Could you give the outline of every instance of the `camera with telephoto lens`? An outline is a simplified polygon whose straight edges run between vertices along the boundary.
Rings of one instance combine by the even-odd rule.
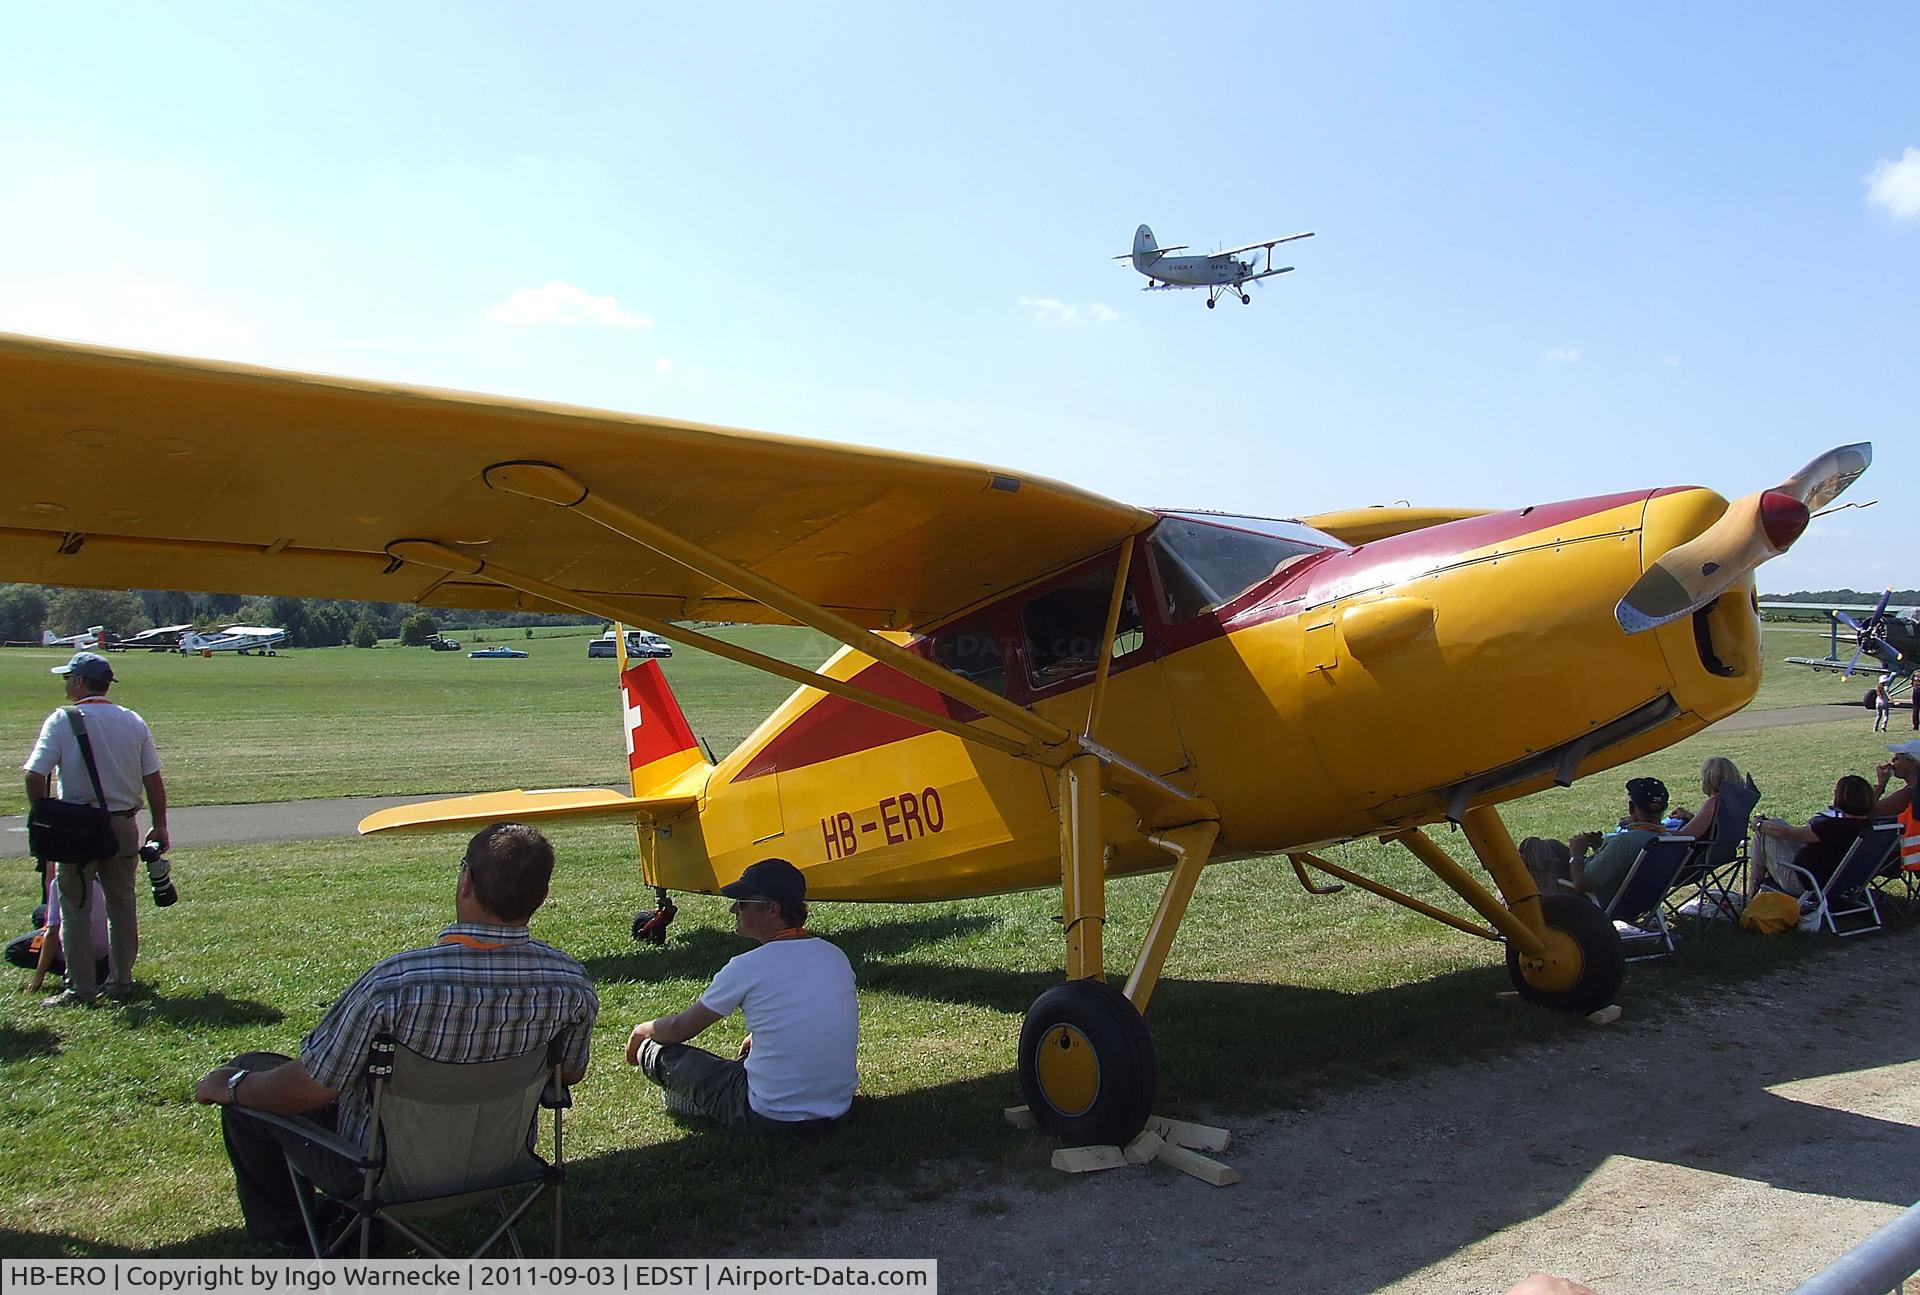
[[[171,906],[179,900],[179,893],[172,880],[170,862],[164,856],[159,845],[151,841],[142,845],[139,852],[140,856],[145,862],[154,902],[157,907]]]

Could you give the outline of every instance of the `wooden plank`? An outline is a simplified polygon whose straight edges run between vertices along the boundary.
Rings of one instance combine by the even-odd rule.
[[[1003,1114],[1007,1124],[1015,1130],[1026,1131],[1035,1131],[1039,1128],[1037,1120],[1026,1105],[1004,1108]]]
[[[1221,1152],[1228,1148],[1231,1136],[1228,1130],[1212,1126],[1169,1119],[1164,1117],[1153,1117],[1148,1124],[1170,1144],[1205,1152]]]
[[[1160,1149],[1158,1157],[1161,1161],[1216,1187],[1223,1187],[1240,1181],[1240,1175],[1230,1166],[1194,1151],[1178,1145],[1168,1144]]]
[[[1160,1134],[1150,1128],[1141,1132],[1124,1149],[1124,1156],[1130,1164],[1143,1165],[1155,1159],[1166,1144]]]
[[[1052,1153],[1052,1167],[1073,1174],[1124,1167],[1127,1162],[1121,1148],[1111,1145],[1090,1146],[1058,1149]]]
[[[1586,1018],[1593,1025],[1606,1025],[1618,1021],[1622,1015],[1622,1008],[1617,1004],[1613,1004],[1588,1014]]]

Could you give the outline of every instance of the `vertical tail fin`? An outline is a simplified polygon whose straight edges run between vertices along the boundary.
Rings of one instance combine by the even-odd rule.
[[[706,766],[697,740],[655,659],[647,659],[628,665],[619,679],[633,796],[643,797],[656,792],[694,768]]]

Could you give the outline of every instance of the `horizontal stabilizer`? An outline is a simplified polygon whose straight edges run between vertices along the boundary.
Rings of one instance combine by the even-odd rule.
[[[642,813],[676,811],[696,804],[699,788],[697,784],[684,792],[635,797],[605,788],[572,788],[548,790],[513,790],[423,802],[379,811],[361,820],[357,828],[362,835],[399,830],[437,830],[479,826],[502,821],[527,822],[568,818],[633,817]]]
[[[1136,255],[1145,255],[1151,258],[1157,258],[1171,252],[1190,250],[1188,245],[1173,245],[1173,246],[1145,249],[1140,253],[1130,253],[1118,255],[1110,258],[1119,261],[1132,261]]]

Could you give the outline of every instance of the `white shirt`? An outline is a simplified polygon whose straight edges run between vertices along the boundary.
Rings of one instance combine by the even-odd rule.
[[[79,704],[108,808],[117,811],[139,808],[144,802],[143,776],[160,772],[161,766],[150,730],[138,713],[103,699],[89,699]],[[44,723],[36,743],[23,767],[24,771],[51,776],[58,770],[58,795],[61,800],[98,804],[80,747],[63,709],[52,712]]]
[[[773,940],[728,961],[698,1001],[723,1017],[741,1008],[753,1043],[745,1063],[751,1109],[768,1120],[789,1121],[840,1117],[848,1111],[856,1085],[857,1007],[854,973],[844,953],[826,940],[810,937]]]

